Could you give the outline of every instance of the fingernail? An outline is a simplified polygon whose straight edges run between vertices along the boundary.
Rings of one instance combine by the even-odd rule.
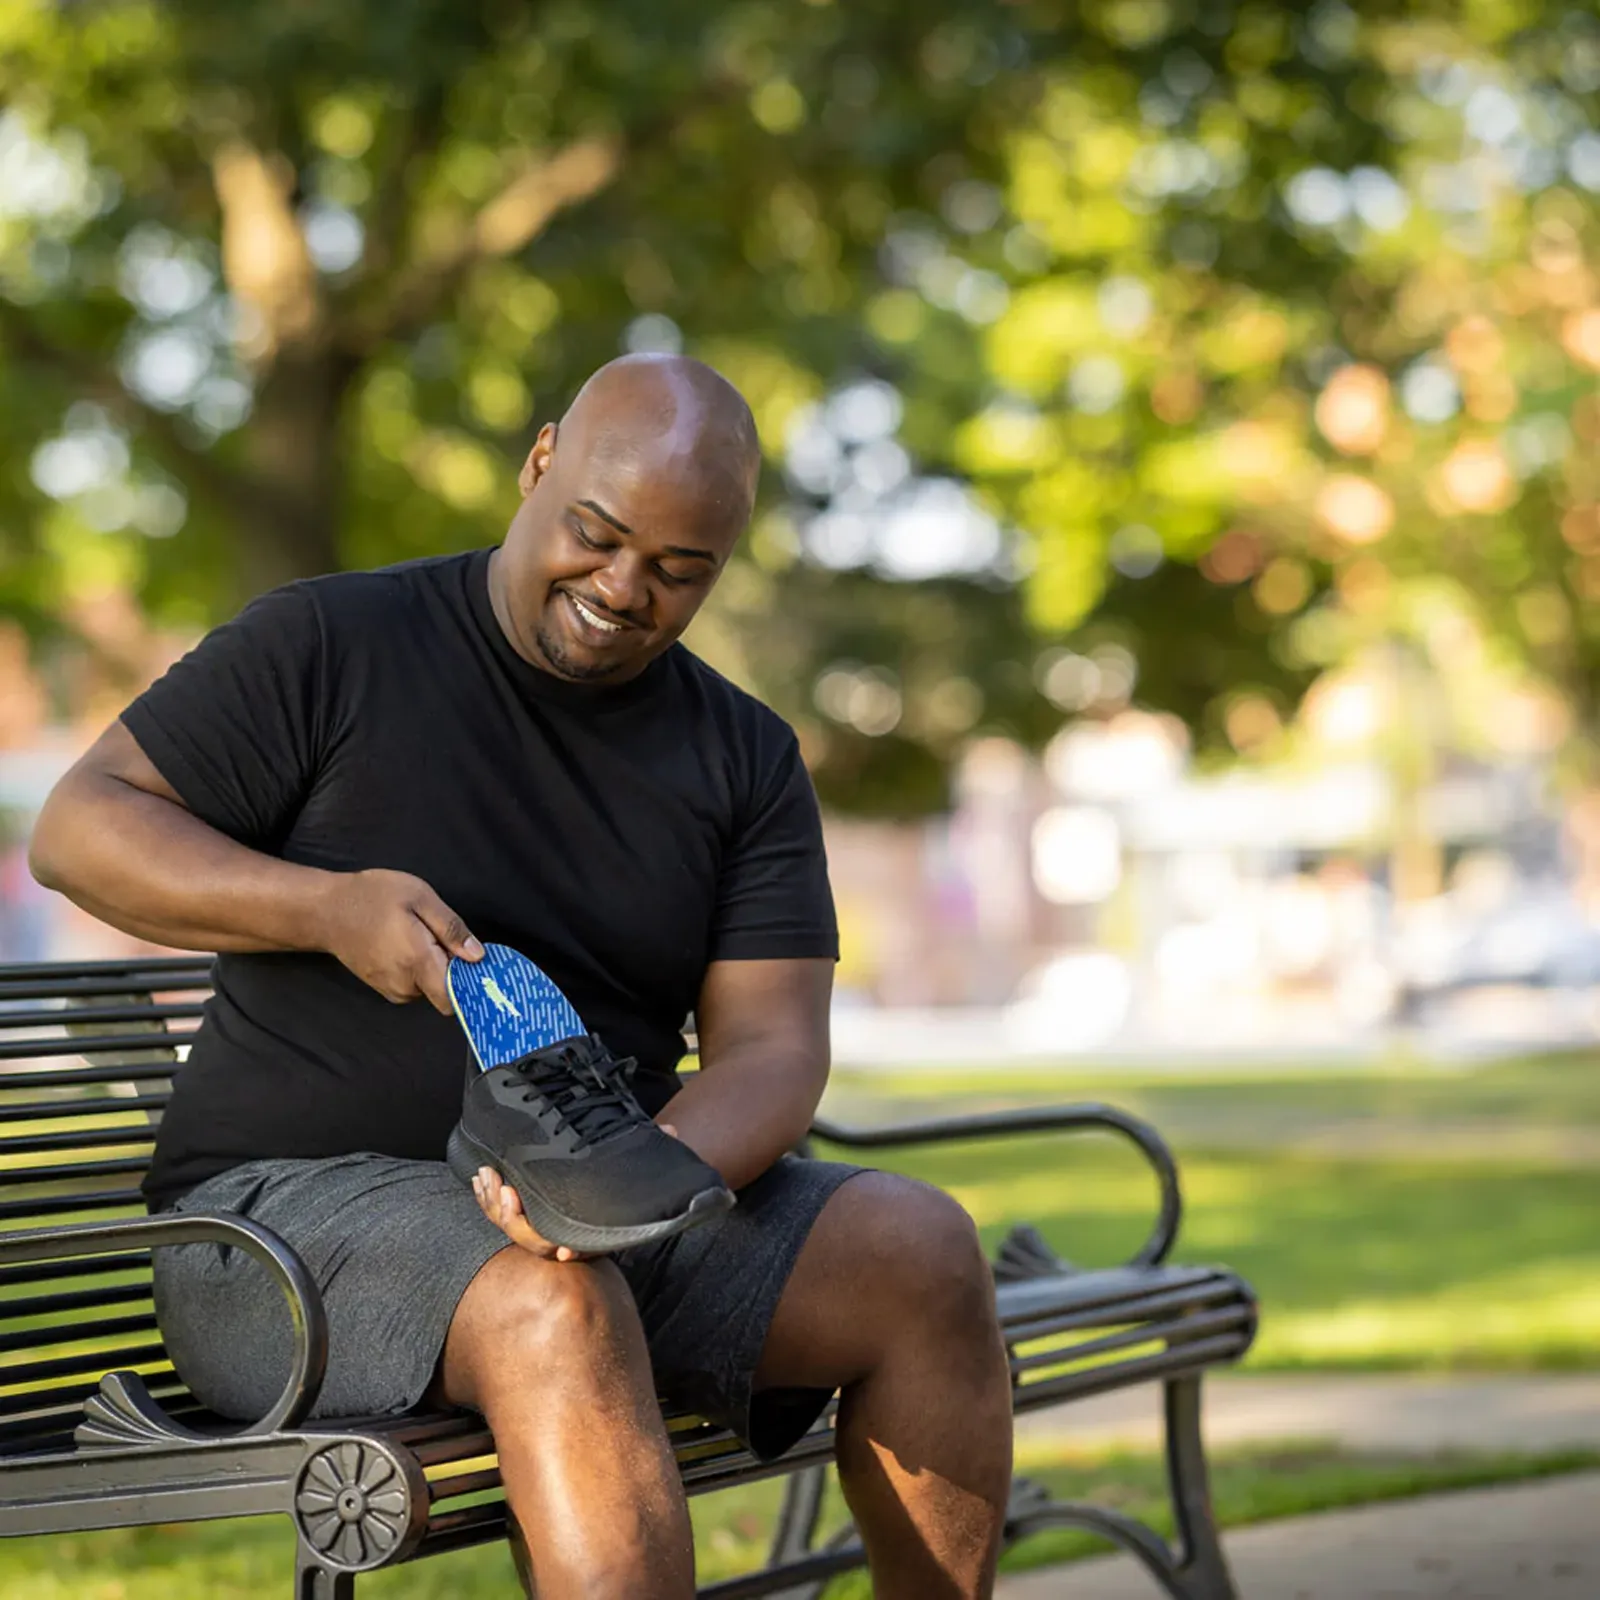
[[[469,936],[463,943],[463,952],[468,959],[475,960],[481,959],[485,953],[483,945],[474,937]]]

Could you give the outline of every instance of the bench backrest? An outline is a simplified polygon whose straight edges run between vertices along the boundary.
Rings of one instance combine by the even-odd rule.
[[[154,1135],[185,1047],[211,990],[209,955],[94,963],[0,966],[0,1232],[144,1214],[139,1186],[152,1154]],[[61,1447],[81,1415],[81,1403],[108,1370],[131,1369],[143,1373],[152,1391],[184,1410],[186,1397],[163,1351],[151,1301],[149,1252],[111,1249],[104,1255],[43,1264],[0,1267],[0,1455]]]

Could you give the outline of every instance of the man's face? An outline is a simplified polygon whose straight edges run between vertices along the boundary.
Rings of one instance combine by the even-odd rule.
[[[570,448],[564,457],[556,446],[556,429],[544,428],[519,479],[525,496],[500,554],[504,615],[516,647],[559,677],[577,681],[624,681],[637,675],[679,637],[697,612],[732,550],[748,513],[745,496],[719,474],[696,472],[690,464],[653,459],[648,451],[599,457]]]

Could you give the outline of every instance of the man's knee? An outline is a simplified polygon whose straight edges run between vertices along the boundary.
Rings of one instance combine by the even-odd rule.
[[[629,1355],[643,1349],[643,1337],[634,1303],[621,1274],[611,1262],[555,1263],[512,1247],[495,1255],[474,1280],[456,1311],[446,1348],[447,1368],[467,1378],[471,1394],[479,1397],[496,1377],[523,1377],[535,1371],[548,1381],[563,1373],[569,1381],[582,1373],[611,1373],[627,1367]]]
[[[865,1292],[887,1296],[891,1315],[902,1322],[926,1327],[988,1329],[995,1323],[994,1283],[972,1219],[958,1202],[936,1187],[895,1175],[877,1173],[854,1180],[842,1193],[855,1189],[859,1212],[854,1233],[860,1249],[852,1274]]]

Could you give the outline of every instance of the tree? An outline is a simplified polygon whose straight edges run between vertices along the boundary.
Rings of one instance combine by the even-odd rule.
[[[50,490],[102,538],[169,530],[182,492],[184,533],[166,547],[126,538],[156,603],[198,593],[207,612],[290,576],[480,540],[484,517],[507,503],[505,463],[535,413],[548,414],[641,313],[675,313],[753,389],[770,430],[821,372],[849,359],[852,307],[882,226],[931,151],[961,141],[971,93],[911,102],[917,50],[942,27],[969,26],[962,4],[934,6],[913,30],[895,27],[891,9],[764,7],[352,3],[307,11],[117,0],[93,7],[31,6],[12,14],[1,60],[8,162],[18,180],[0,262],[0,324],[10,396],[16,466],[65,425],[89,447],[45,457],[43,497],[16,472],[4,514],[9,542],[71,540],[49,507]],[[126,448],[128,472],[93,474],[90,454],[119,463]]]
[[[988,393],[962,415],[970,383],[939,420],[948,458],[1031,535],[1028,612],[1041,634],[1120,629],[1147,669],[1141,692],[1178,710],[1225,749],[1263,746],[1313,675],[1376,637],[1411,637],[1443,672],[1461,675],[1461,629],[1561,694],[1592,750],[1600,728],[1600,480],[1594,468],[1600,361],[1600,133],[1600,20],[1570,7],[1320,6],[1250,7],[1206,34],[1178,27],[1179,7],[1108,8],[1143,31],[1092,58],[1042,70],[1037,94],[1006,133],[1004,215],[963,247],[949,227],[901,244],[902,281],[875,304],[879,326],[913,349],[959,324],[937,291],[961,280],[952,263],[994,275],[996,312],[982,343]],[[924,389],[954,399],[944,357]]]
[[[0,24],[0,438],[10,470],[0,485],[0,604],[46,633],[83,593],[131,591],[159,618],[199,626],[285,578],[482,543],[508,515],[530,425],[559,411],[582,376],[620,347],[678,342],[718,364],[750,397],[775,468],[828,395],[885,383],[901,400],[902,500],[942,474],[970,481],[999,535],[991,560],[909,584],[888,579],[872,554],[822,562],[813,518],[835,492],[769,472],[768,510],[702,637],[806,726],[824,788],[839,802],[902,811],[939,803],[944,762],[963,735],[993,726],[1037,743],[1108,686],[1137,692],[1220,739],[1241,687],[1285,712],[1318,669],[1348,609],[1336,598],[1359,555],[1327,520],[1330,447],[1311,432],[1312,401],[1348,354],[1396,368],[1405,294],[1426,301],[1439,230],[1412,219],[1394,236],[1364,221],[1424,186],[1443,132],[1419,123],[1418,84],[1499,50],[1518,95],[1575,102],[1594,31],[1580,16],[1539,46],[1546,8],[1470,14],[1393,3],[1221,6],[1181,0],[1030,0],[708,5],[340,0],[322,8],[121,0],[67,7],[32,0]],[[1503,538],[1524,543],[1537,492],[1528,489]],[[1517,252],[1535,221],[1499,226],[1493,248]],[[1331,179],[1345,209],[1326,226],[1315,213]]]

